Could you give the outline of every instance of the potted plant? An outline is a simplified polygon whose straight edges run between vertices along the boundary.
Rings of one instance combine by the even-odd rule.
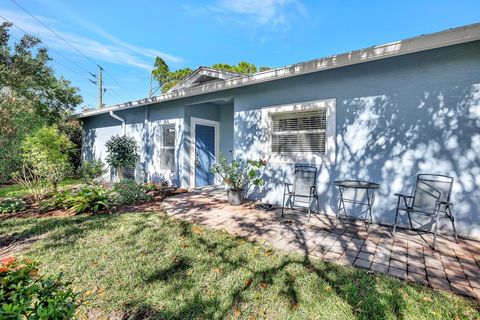
[[[266,166],[266,161],[262,160],[233,160],[229,163],[224,155],[221,153],[219,163],[213,165],[211,171],[220,175],[223,181],[228,186],[227,193],[228,200],[231,205],[240,205],[243,201],[245,192],[251,185],[260,186],[264,184],[264,182],[261,178],[260,169]]]
[[[107,156],[106,160],[108,164],[112,166],[116,170],[118,177],[118,182],[124,179],[124,171],[129,167],[133,167],[136,165],[138,156],[137,149],[137,145],[136,141],[133,137],[123,136],[117,136],[119,135],[111,137],[105,144],[107,151]]]

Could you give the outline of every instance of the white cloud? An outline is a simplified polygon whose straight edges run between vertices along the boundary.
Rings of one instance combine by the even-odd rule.
[[[76,19],[75,20],[79,26],[92,32],[98,37],[103,38],[98,40],[80,35],[75,33],[63,31],[56,27],[55,28],[56,20],[39,16],[36,16],[62,37],[72,44],[76,48],[95,61],[99,60],[122,65],[127,65],[150,71],[153,67],[153,60],[157,55],[163,58],[169,63],[178,64],[184,61],[182,58],[159,51],[154,49],[139,47],[121,40],[110,34],[104,30],[84,20]],[[42,26],[30,16],[21,12],[2,9],[1,16],[12,21],[17,26],[29,33],[38,36],[46,45],[64,53],[79,55],[77,51]],[[12,31],[16,32],[15,27],[12,27]]]
[[[91,31],[118,46],[136,53],[142,56],[154,59],[159,56],[169,62],[177,64],[183,62],[182,58],[172,55],[153,49],[136,46],[125,42],[116,37],[99,27],[93,24],[78,17],[75,17],[76,21],[84,28]]]
[[[281,29],[286,30],[290,28],[290,18],[297,14],[306,15],[306,10],[302,3],[297,0],[218,0],[214,4],[202,7],[195,7],[184,5],[183,9],[193,16],[196,16],[208,13],[214,15],[217,21],[223,22],[228,21],[233,21],[243,25],[266,26],[275,29]]]

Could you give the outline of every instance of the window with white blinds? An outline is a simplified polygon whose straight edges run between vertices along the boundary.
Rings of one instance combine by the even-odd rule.
[[[160,168],[163,169],[174,171],[175,167],[175,129],[174,125],[165,125],[160,127],[161,129],[161,145],[160,164]]]
[[[300,154],[305,153],[326,155],[326,126],[327,120],[326,109],[317,109],[315,110],[275,113],[271,114],[272,127],[271,136],[271,149],[272,153],[281,154]]]

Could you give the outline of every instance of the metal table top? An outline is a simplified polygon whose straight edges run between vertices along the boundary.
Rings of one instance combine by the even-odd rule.
[[[338,181],[334,181],[334,184],[339,187],[347,188],[362,189],[377,189],[381,186],[377,183],[367,181],[357,180],[336,180]]]

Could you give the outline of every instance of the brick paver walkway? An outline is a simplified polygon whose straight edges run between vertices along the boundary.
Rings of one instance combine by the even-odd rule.
[[[184,220],[198,223],[214,229],[224,229],[230,233],[264,241],[278,249],[299,252],[307,255],[390,275],[405,280],[421,283],[437,289],[450,290],[463,295],[480,299],[480,242],[462,239],[457,243],[444,236],[437,238],[437,250],[432,250],[428,245],[432,240],[430,235],[399,229],[393,238],[389,227],[373,224],[367,232],[364,223],[341,220],[322,214],[313,214],[310,222],[306,218],[306,214],[298,211],[288,213],[282,219],[280,210],[266,211],[255,209],[254,204],[248,203],[241,206],[230,206],[227,202],[224,190],[213,189],[211,190],[187,193],[165,199],[164,204],[168,214]]]

